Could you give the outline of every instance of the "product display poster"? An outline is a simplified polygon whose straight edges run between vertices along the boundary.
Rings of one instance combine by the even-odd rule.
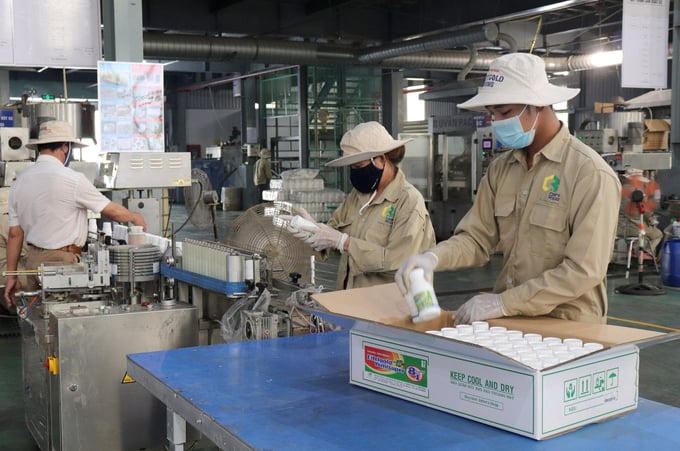
[[[622,46],[623,51],[622,74],[622,87],[641,88],[667,88],[669,15],[669,0],[623,0]]]
[[[98,65],[98,93],[100,114],[101,148],[103,152],[146,151],[164,151],[163,64],[111,62],[100,61]]]

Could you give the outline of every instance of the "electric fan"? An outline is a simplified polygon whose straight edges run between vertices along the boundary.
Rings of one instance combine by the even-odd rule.
[[[644,264],[644,256],[645,252],[644,245],[646,237],[644,218],[645,212],[652,212],[656,207],[660,199],[660,189],[657,183],[639,174],[625,177],[622,187],[622,203],[621,208],[624,214],[632,217],[639,216],[639,234],[636,239],[638,246],[638,283],[625,285],[617,288],[617,291],[622,294],[647,295],[658,295],[666,293],[662,288],[643,282]],[[651,258],[655,258],[653,254]]]
[[[284,281],[294,280],[301,284],[311,283],[311,262],[314,252],[312,248],[285,230],[285,222],[277,219],[280,214],[293,215],[297,213],[288,203],[282,202],[256,204],[240,215],[233,221],[226,238],[225,243],[236,248],[251,252],[263,254],[271,264],[272,277]]]

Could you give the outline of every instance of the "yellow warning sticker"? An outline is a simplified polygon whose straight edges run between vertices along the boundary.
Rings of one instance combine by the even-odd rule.
[[[136,381],[126,372],[121,382],[121,384],[135,383]]]

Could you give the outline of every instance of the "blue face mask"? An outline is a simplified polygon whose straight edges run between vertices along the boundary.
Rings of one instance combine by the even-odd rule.
[[[534,128],[537,122],[540,112],[537,113],[536,118],[529,131],[524,131],[519,117],[523,114],[527,107],[526,105],[523,110],[518,115],[511,118],[496,121],[492,121],[492,126],[496,140],[500,142],[503,146],[513,149],[519,149],[527,147],[533,142],[535,133]]]

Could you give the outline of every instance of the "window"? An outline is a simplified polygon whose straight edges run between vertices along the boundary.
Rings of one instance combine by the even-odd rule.
[[[420,99],[419,100],[419,95],[424,91],[425,86],[412,86],[405,90],[406,118],[406,122],[421,121],[425,120],[425,101]]]

